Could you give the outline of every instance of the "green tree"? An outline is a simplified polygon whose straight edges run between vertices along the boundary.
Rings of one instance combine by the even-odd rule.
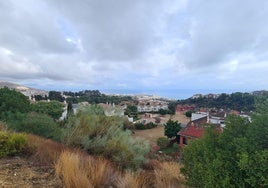
[[[5,119],[8,115],[10,113],[17,113],[17,112],[21,113],[25,113],[29,112],[30,108],[30,103],[27,97],[25,96],[21,93],[14,90],[9,89],[6,87],[0,89],[0,117],[1,119]]]
[[[34,112],[30,112],[32,113],[27,114],[26,118],[19,124],[16,125],[12,127],[12,129],[20,132],[24,132],[38,135],[43,137],[52,139],[56,140],[60,140],[61,136],[61,131],[59,127],[51,117],[45,114],[39,114]]]
[[[189,111],[191,110],[187,111],[186,110],[185,115],[186,117],[191,118],[193,111]]]
[[[72,103],[70,100],[67,104],[67,117],[74,115],[73,106],[72,108]]]
[[[170,102],[168,105],[168,109],[170,110],[171,114],[175,114],[176,110],[176,107],[178,103],[176,102]]]
[[[125,111],[125,115],[129,115],[127,116],[131,117],[137,118],[138,111],[137,106],[133,105],[129,105],[129,107],[128,105]]]
[[[172,121],[170,118],[165,125],[164,123],[164,132],[165,136],[166,136],[171,139],[172,138],[177,137],[177,133],[181,130],[181,123],[178,123],[178,121]]]
[[[55,91],[49,91],[49,97],[47,97],[51,100],[55,100],[60,102],[64,102],[65,98],[61,95],[61,92]]]
[[[35,103],[31,105],[33,111],[40,113],[46,114],[50,116],[55,119],[59,119],[61,116],[64,110],[63,108],[64,106],[61,102],[55,101],[48,102],[44,101],[40,101],[40,102]]]

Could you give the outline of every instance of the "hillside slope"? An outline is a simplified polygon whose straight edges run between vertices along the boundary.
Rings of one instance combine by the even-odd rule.
[[[25,187],[29,188],[34,187],[38,187],[42,188],[43,187],[50,188],[59,187],[63,187],[61,180],[56,176],[55,175],[55,170],[53,166],[38,166],[33,164],[29,158],[21,157],[15,156],[17,157],[13,157],[5,158],[0,159],[0,187],[15,187],[20,188]]]

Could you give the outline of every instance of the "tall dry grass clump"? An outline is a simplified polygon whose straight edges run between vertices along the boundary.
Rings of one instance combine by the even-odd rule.
[[[137,172],[133,172],[127,171],[119,176],[116,185],[116,187],[125,188],[149,188],[153,187],[155,177],[154,177],[153,173],[147,172],[148,171]]]
[[[29,134],[27,135],[28,145],[28,152],[31,154],[33,154],[33,157],[32,157],[34,161],[37,165],[51,165],[55,163],[58,159],[62,151],[66,150],[68,148],[62,144],[59,143],[48,139],[45,139],[39,136]]]
[[[55,166],[57,176],[61,178],[66,188],[78,188],[85,187],[89,188],[94,187],[106,187],[114,184],[115,180],[118,175],[113,169],[108,161],[101,158],[94,159],[88,156],[84,156],[78,153],[70,152],[65,150],[60,156]]]
[[[155,178],[155,187],[157,188],[161,188],[165,187],[174,188],[182,187],[182,188],[186,187],[185,185],[185,181],[184,177],[180,172],[181,165],[179,163],[173,162],[164,162],[160,164],[160,167],[154,170]]]

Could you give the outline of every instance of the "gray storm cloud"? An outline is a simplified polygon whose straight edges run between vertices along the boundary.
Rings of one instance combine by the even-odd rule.
[[[187,79],[187,75],[194,74],[188,77],[192,88],[196,86],[197,75],[203,75],[198,77],[206,86],[210,85],[211,77],[218,81],[234,78],[234,74],[241,79],[250,70],[262,74],[264,70],[260,68],[267,63],[268,27],[267,21],[268,13],[268,2],[264,0],[248,1],[234,1],[230,0],[222,1],[202,1],[180,0],[175,1],[163,0],[156,1],[152,0],[113,0],[109,1],[99,0],[56,1],[52,0],[42,1],[26,0],[16,1],[0,1],[0,79],[39,79],[58,80],[76,83],[86,83],[93,86],[103,85],[103,87],[110,85],[114,87],[118,85],[126,87],[184,87],[182,81],[173,82],[172,80]],[[252,76],[251,79],[258,82],[258,77]]]

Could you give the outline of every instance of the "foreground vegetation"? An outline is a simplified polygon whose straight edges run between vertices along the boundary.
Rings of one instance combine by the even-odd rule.
[[[184,182],[184,177],[179,173],[181,168],[180,164],[172,162],[160,162],[156,160],[149,160],[145,166],[144,166],[142,171],[137,171],[123,170],[110,161],[100,156],[96,157],[89,155],[83,150],[76,148],[72,148],[51,140],[48,140],[38,136],[27,134],[12,133],[2,129],[0,133],[5,136],[6,139],[16,140],[16,146],[17,150],[14,154],[13,149],[7,151],[13,151],[1,156],[1,157],[12,156],[18,156],[28,159],[35,167],[49,166],[54,167],[55,176],[61,180],[61,184],[57,184],[57,186],[69,188],[92,187],[131,187],[135,188],[138,187],[154,187],[158,188],[167,187],[185,187]],[[2,150],[5,148],[15,148],[11,142],[6,142],[5,146],[1,141]]]
[[[268,187],[268,181],[268,125],[268,102],[263,102],[257,109],[252,117],[252,121],[236,116],[230,116],[227,120],[223,133],[219,133],[209,126],[203,138],[189,143],[183,150],[182,157],[183,166],[176,162],[162,162],[148,157],[150,151],[149,144],[142,140],[132,138],[131,133],[124,125],[124,119],[117,117],[106,117],[102,109],[96,105],[91,105],[81,108],[76,115],[70,113],[65,121],[59,122],[56,118],[62,109],[61,103],[42,103],[30,104],[26,97],[15,91],[4,88],[0,90],[0,107],[1,111],[0,118],[1,122],[0,143],[0,157],[19,155],[30,157],[31,161],[39,165],[55,165],[55,174],[62,180],[64,187],[184,187],[185,180],[181,174],[180,169],[185,177],[188,185],[192,187]],[[159,147],[164,148],[168,145],[173,144],[181,127],[178,122],[168,121],[165,126],[166,139],[162,138],[158,140]],[[177,144],[164,152],[168,154],[170,149],[180,151]]]
[[[146,141],[132,138],[130,130],[123,130],[123,119],[118,117],[108,117],[104,115],[96,114],[96,110],[97,106],[89,106],[75,116],[69,119],[68,123],[65,130],[64,140],[63,140],[66,145],[71,146],[80,147],[87,151],[88,153],[96,155],[101,155],[107,158],[112,161],[120,167],[125,168],[129,168],[136,169],[140,167],[145,159],[145,157],[148,153],[150,149],[149,145]],[[88,113],[89,110],[92,113]]]
[[[268,101],[257,107],[258,111],[252,116],[252,121],[238,116],[229,116],[222,134],[210,127],[207,131],[203,139],[195,140],[190,143],[190,145],[185,147],[183,153],[183,162],[184,166],[182,170],[187,179],[188,184],[192,187],[268,187],[268,115]]]

